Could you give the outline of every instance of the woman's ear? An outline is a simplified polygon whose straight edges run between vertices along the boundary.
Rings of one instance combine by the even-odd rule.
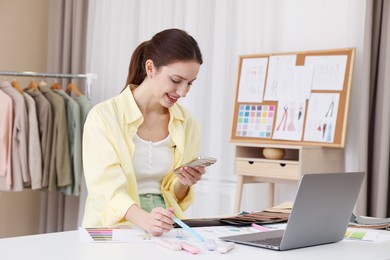
[[[152,60],[148,59],[145,64],[145,68],[147,76],[149,77],[153,77],[155,69],[154,64]]]

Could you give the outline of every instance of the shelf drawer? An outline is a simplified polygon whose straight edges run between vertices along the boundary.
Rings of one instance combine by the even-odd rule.
[[[260,177],[273,178],[281,178],[285,179],[298,180],[300,179],[299,166],[297,162],[290,162],[282,163],[273,161],[261,160],[256,160],[252,161],[243,159],[236,159],[236,167],[235,169],[237,174],[242,175],[247,175]]]

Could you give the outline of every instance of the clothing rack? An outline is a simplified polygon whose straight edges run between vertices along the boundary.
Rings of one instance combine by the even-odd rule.
[[[91,89],[92,81],[93,79],[97,79],[97,75],[95,73],[79,74],[73,74],[51,73],[43,73],[27,71],[0,71],[0,76],[6,76],[35,77],[56,78],[67,78],[82,79],[86,79],[86,95],[89,100],[90,98]]]

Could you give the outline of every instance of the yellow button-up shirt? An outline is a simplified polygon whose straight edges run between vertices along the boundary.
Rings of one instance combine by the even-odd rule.
[[[123,219],[130,206],[135,203],[140,205],[137,183],[132,161],[135,147],[133,139],[143,121],[143,117],[133,97],[130,87],[128,87],[119,95],[109,99],[95,106],[89,113],[84,127],[83,142],[83,162],[84,172],[88,193],[82,225],[86,227],[122,224],[132,224]],[[192,159],[198,155],[200,143],[200,132],[198,123],[185,108],[178,104],[176,104],[169,108],[170,116],[168,130],[175,146],[174,153],[174,168]],[[179,179],[170,171],[164,178],[161,184],[161,191],[166,203],[167,208],[173,207],[176,217],[185,218],[184,212],[190,205],[194,198],[193,185],[185,198],[179,202],[174,192],[174,185]]]

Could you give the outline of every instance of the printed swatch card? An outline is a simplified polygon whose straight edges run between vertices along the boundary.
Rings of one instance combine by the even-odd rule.
[[[272,130],[275,113],[275,105],[248,105],[242,104],[239,108],[237,122],[236,132],[236,136],[247,137],[267,138],[271,138],[272,134]]]

